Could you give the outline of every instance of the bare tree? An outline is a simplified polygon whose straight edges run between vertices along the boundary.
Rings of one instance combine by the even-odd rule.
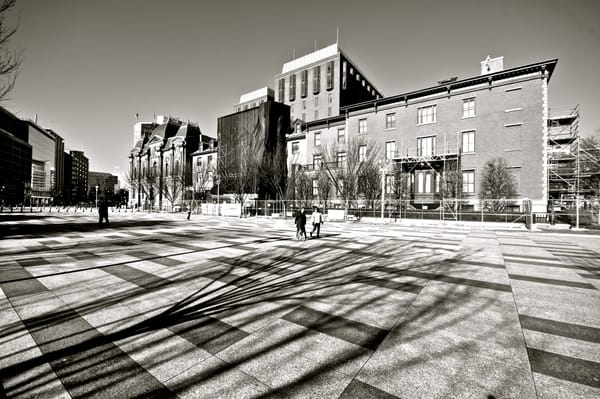
[[[370,207],[375,208],[375,200],[381,196],[381,173],[375,162],[369,162],[364,165],[361,173],[358,177],[358,191],[363,194]]]
[[[159,180],[159,176],[156,172],[156,168],[149,168],[143,176],[141,177],[139,189],[145,196],[145,202],[151,206],[149,207],[154,207],[155,198],[158,193],[160,189]]]
[[[460,204],[460,197],[462,193],[462,172],[455,170],[446,170],[442,176],[441,189],[441,193],[444,200],[451,200],[449,201],[445,201],[443,205],[446,210],[456,213],[458,211]]]
[[[247,145],[243,144],[237,148],[227,148],[227,146],[220,146],[218,158],[219,166],[219,173],[224,192],[229,192],[233,194],[236,202],[240,203],[240,210],[242,210],[245,202],[249,194],[256,192],[258,176],[257,170],[258,164]],[[242,216],[242,211],[239,215]]]
[[[495,211],[503,211],[506,207],[506,200],[516,197],[517,193],[515,179],[508,169],[508,163],[506,159],[500,157],[496,157],[489,160],[485,163],[481,178],[479,198],[483,201],[483,205],[486,210]]]
[[[344,202],[346,214],[350,205],[350,202],[358,198],[359,188],[359,177],[368,169],[375,167],[377,161],[380,156],[381,148],[373,142],[367,142],[363,137],[355,137],[348,142],[343,149],[334,147],[326,147],[323,156],[323,168],[327,173],[338,194]]]
[[[600,136],[592,136],[591,137],[583,138],[580,143],[580,169],[581,173],[580,184],[580,188],[581,188],[589,192],[593,197],[598,198],[600,195]]]
[[[182,172],[181,168],[178,164],[177,166],[171,166],[169,173],[163,177],[159,188],[163,198],[167,200],[170,204],[172,210],[174,206],[177,199],[182,198],[184,187],[184,180],[181,172]]]
[[[405,172],[400,168],[396,168],[394,171],[394,178],[392,186],[392,191],[393,197],[396,202],[396,212],[401,211],[407,211],[407,200],[409,199],[410,189],[410,180],[409,182],[410,174]]]
[[[13,27],[7,26],[5,19],[6,15],[15,4],[17,0],[0,0],[0,100],[5,99],[9,92],[13,89],[16,79],[21,61],[21,56],[16,52],[8,50],[8,45],[12,36],[13,36],[17,29],[18,24]]]
[[[325,211],[327,208],[328,200],[329,200],[333,186],[332,182],[327,173],[327,172],[321,169],[317,173],[317,180],[319,196],[319,200],[323,201],[324,209]]]
[[[196,169],[195,180],[193,183],[194,191],[197,193],[204,193],[210,189],[209,184],[215,176],[215,168],[208,163],[204,163],[197,166]]]

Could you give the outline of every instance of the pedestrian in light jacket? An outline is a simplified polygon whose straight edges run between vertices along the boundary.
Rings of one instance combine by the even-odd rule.
[[[310,237],[312,238],[313,234],[316,229],[316,238],[319,238],[321,225],[323,222],[323,215],[319,212],[319,208],[315,206],[315,210],[313,212],[311,216],[311,220],[313,227],[312,232],[311,230]]]

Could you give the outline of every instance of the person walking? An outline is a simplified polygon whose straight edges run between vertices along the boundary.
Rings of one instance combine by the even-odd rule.
[[[311,220],[313,227],[312,232],[311,230],[310,234],[311,239],[316,229],[316,238],[320,238],[320,231],[321,225],[323,222],[323,217],[321,213],[319,212],[319,208],[315,206],[315,210],[313,212],[311,216]]]
[[[304,211],[304,210],[303,206],[300,211],[296,214],[295,219],[296,228],[297,228],[296,234],[296,238],[299,239],[303,238],[303,240],[306,240],[306,231],[305,227],[306,223],[306,215]]]
[[[99,218],[99,224],[102,225],[104,219],[105,220],[107,225],[109,224],[108,215],[108,203],[104,198],[100,203],[98,208]]]

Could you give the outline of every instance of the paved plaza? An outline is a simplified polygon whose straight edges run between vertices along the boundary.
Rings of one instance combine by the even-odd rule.
[[[475,226],[411,226],[404,222],[385,225],[358,223],[325,223],[321,238],[297,242],[292,220],[219,218],[193,215],[189,222],[184,214],[110,213],[111,225],[98,227],[96,213],[0,215],[0,398],[152,398],[528,398],[600,398],[600,235],[491,230]]]

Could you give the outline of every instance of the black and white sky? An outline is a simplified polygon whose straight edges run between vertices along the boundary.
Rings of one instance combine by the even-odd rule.
[[[440,0],[418,1],[394,0],[296,1],[274,0],[235,1],[151,0],[18,0],[10,20],[19,22],[18,30],[11,42],[11,47],[22,52],[23,60],[16,86],[4,106],[21,118],[37,118],[39,124],[60,133],[69,149],[84,150],[90,161],[90,170],[121,174],[125,171],[137,114],[144,120],[151,120],[154,115],[171,115],[197,122],[204,133],[216,137],[216,118],[231,113],[241,94],[266,86],[274,87],[274,78],[285,62],[313,51],[335,42],[338,29],[340,47],[385,96],[432,86],[439,80],[451,77],[468,78],[479,74],[480,62],[487,56],[504,56],[505,69],[558,57],[559,63],[550,82],[549,101],[551,109],[580,104],[582,135],[600,135],[600,0]]]

